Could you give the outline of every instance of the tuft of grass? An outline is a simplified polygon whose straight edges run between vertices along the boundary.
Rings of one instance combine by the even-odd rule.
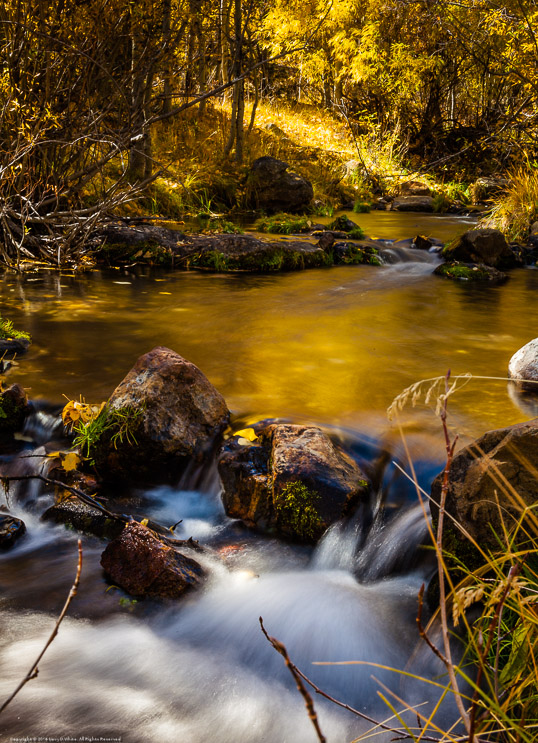
[[[31,337],[29,333],[15,329],[12,321],[0,317],[0,339],[7,340],[26,340],[30,341]]]
[[[353,213],[369,213],[371,210],[371,203],[369,202],[358,200],[354,202],[353,209]]]
[[[522,240],[528,237],[532,225],[538,218],[538,169],[528,164],[512,171],[508,176],[510,183],[505,192],[496,198],[488,216],[480,222],[480,226],[494,228],[500,230],[509,238],[513,240]]]
[[[90,466],[95,464],[95,454],[97,449],[106,438],[115,448],[126,442],[131,445],[137,445],[136,432],[142,422],[143,407],[126,406],[121,408],[111,408],[108,404],[101,407],[96,415],[84,421],[80,420],[74,423],[73,428],[75,435],[73,443],[79,448],[82,456],[89,461]]]

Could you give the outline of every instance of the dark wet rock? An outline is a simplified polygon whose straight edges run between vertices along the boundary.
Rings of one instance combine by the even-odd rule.
[[[309,205],[313,197],[313,189],[310,182],[296,173],[287,172],[288,164],[273,157],[264,156],[253,162],[247,178],[247,206],[264,209],[268,212],[276,212],[281,211],[292,212],[304,209]]]
[[[535,338],[517,351],[510,360],[508,370],[508,375],[511,379],[516,380],[517,386],[524,390],[538,394],[538,338]]]
[[[113,265],[118,265],[136,263],[154,265],[173,266],[177,257],[181,258],[188,250],[185,240],[185,236],[182,232],[148,224],[130,225],[119,222],[107,225],[93,235],[98,261]]]
[[[23,536],[26,532],[26,527],[23,521],[13,516],[0,513],[0,550],[2,551],[7,550],[14,546],[15,542]]]
[[[110,479],[153,482],[173,480],[191,460],[204,461],[227,424],[230,415],[225,400],[196,366],[168,348],[157,347],[141,357],[109,398],[107,407],[111,422],[109,429],[105,430],[90,453],[94,458],[99,472]]]
[[[468,281],[476,281],[496,283],[500,283],[506,280],[509,276],[495,268],[482,264],[467,263],[456,261],[449,261],[440,265],[434,270],[434,274],[448,279]]]
[[[299,270],[330,265],[330,261],[324,250],[306,240],[278,241],[265,241],[249,235],[220,235],[216,236],[196,236],[190,239],[190,251],[188,257],[181,263],[185,267],[207,268],[217,272],[241,271],[267,273],[282,271]]]
[[[101,565],[113,583],[119,586],[132,595],[162,598],[178,598],[188,589],[199,586],[205,577],[205,572],[198,562],[178,552],[172,547],[161,540],[148,528],[136,522],[132,522],[127,525],[119,536],[108,544],[101,557]]]
[[[15,355],[20,355],[26,352],[31,344],[30,339],[20,338],[15,339],[0,339],[0,355],[2,358],[6,357],[11,357]]]
[[[62,501],[46,510],[42,516],[42,520],[58,524],[63,524],[83,533],[107,539],[113,539],[119,536],[124,527],[124,521],[119,519],[113,519],[97,509],[73,497]]]
[[[400,185],[399,191],[401,196],[415,196],[419,197],[426,196],[431,196],[431,191],[429,187],[424,183],[419,181],[408,181]]]
[[[225,445],[219,461],[219,471],[223,485],[223,502],[228,515],[242,520],[250,527],[303,542],[315,542],[330,525],[343,516],[352,512],[368,495],[369,482],[357,464],[317,427],[286,424],[271,424],[261,429],[258,440],[252,446],[243,446],[234,439]]]
[[[429,251],[435,244],[433,240],[427,237],[421,235],[417,235],[412,242],[414,249],[424,250]]]
[[[334,231],[348,233],[354,230],[360,229],[359,225],[344,215],[341,215],[334,220],[328,225],[328,229]]]
[[[23,387],[18,384],[13,384],[4,391],[0,393],[0,434],[10,434],[21,430],[23,426],[24,421],[30,410],[26,393]]]
[[[330,250],[333,246],[335,242],[335,236],[333,232],[329,231],[324,231],[326,232],[322,232],[316,245],[325,251]]]
[[[335,243],[332,249],[332,259],[334,264],[357,265],[363,264],[376,265],[382,265],[382,261],[379,253],[380,246],[373,241],[369,240],[361,240],[356,242],[339,242]]]
[[[406,196],[399,196],[394,199],[391,206],[391,210],[403,212],[434,212],[434,205],[433,198],[427,195],[423,196],[413,195],[408,195]]]
[[[499,230],[485,228],[468,231],[444,248],[443,255],[447,261],[460,261],[466,263],[484,264],[489,266],[496,267],[502,263],[503,259],[508,259],[512,257],[511,252],[504,236]]]
[[[538,418],[528,422],[488,432],[456,455],[450,468],[444,524],[443,547],[452,557],[461,559],[467,568],[473,569],[483,564],[483,559],[455,525],[453,519],[485,550],[500,551],[505,542],[504,529],[510,534],[515,530],[524,508],[535,506],[537,500],[536,473],[538,466]],[[432,516],[437,524],[443,476],[441,472],[434,481],[432,487]],[[525,546],[524,527],[517,535],[514,548]]]

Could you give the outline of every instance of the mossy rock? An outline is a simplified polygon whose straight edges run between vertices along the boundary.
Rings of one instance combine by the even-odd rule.
[[[147,265],[169,267],[173,265],[174,259],[174,255],[171,249],[152,241],[148,241],[132,245],[121,243],[107,243],[100,248],[97,254],[97,258],[110,265],[121,265],[137,263]]]
[[[364,234],[358,224],[357,224],[344,215],[341,215],[333,220],[328,226],[328,230],[338,231],[348,233],[354,233],[358,235],[360,232],[360,237],[358,236],[357,239],[360,239]]]
[[[504,281],[508,278],[507,274],[503,273],[492,267],[481,264],[464,263],[456,261],[452,261],[440,265],[435,269],[434,274],[445,278],[456,280],[479,282],[490,282],[499,283]]]

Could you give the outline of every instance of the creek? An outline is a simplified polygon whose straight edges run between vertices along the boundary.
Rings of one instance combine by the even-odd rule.
[[[468,372],[502,379],[473,379],[450,401],[450,424],[464,443],[491,428],[512,424],[530,417],[512,398],[505,379],[509,357],[536,334],[538,271],[515,269],[506,285],[492,286],[447,281],[431,275],[438,258],[422,251],[394,251],[390,266],[351,266],[275,275],[218,274],[137,269],[76,273],[37,271],[22,277],[0,276],[2,315],[33,335],[33,346],[8,373],[8,380],[25,385],[36,407],[25,432],[33,448],[59,436],[56,416],[66,398],[98,402],[107,398],[139,356],[158,344],[168,346],[199,366],[227,400],[238,428],[266,417],[317,424],[339,437],[356,456],[371,461],[384,452],[386,464],[371,505],[368,529],[355,522],[333,526],[314,550],[254,535],[223,515],[216,471],[192,472],[176,486],[133,490],[123,507],[168,525],[183,519],[175,534],[181,538],[195,537],[225,558],[206,557],[210,578],[204,589],[175,604],[133,601],[105,582],[99,563],[103,542],[83,536],[84,562],[81,587],[59,634],[41,664],[39,673],[0,717],[0,741],[30,736],[46,739],[119,738],[128,742],[307,743],[316,736],[284,663],[260,632],[258,617],[262,615],[268,632],[285,643],[294,662],[327,692],[380,720],[391,715],[379,696],[381,682],[410,703],[430,709],[441,693],[434,687],[370,665],[317,666],[316,661],[359,661],[397,668],[432,678],[441,671],[432,653],[419,647],[415,623],[418,590],[433,568],[417,547],[426,540],[426,528],[413,486],[391,462],[409,467],[399,432],[387,419],[385,410],[402,390],[421,379]],[[9,491],[11,510],[26,521],[29,534],[0,559],[0,701],[12,691],[40,651],[72,583],[76,565],[76,533],[40,521],[39,515],[52,500],[34,484]],[[443,435],[432,408],[424,405],[402,412],[402,430],[420,482],[426,489],[443,464]],[[469,227],[468,220],[417,215],[352,215],[371,236],[401,238],[427,233],[444,240]],[[369,726],[349,713],[316,698],[322,729],[331,743],[355,740]],[[439,713],[448,725],[454,713],[449,699]],[[44,450],[37,447],[33,467],[39,467]]]

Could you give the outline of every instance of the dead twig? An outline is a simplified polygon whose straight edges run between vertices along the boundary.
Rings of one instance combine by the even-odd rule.
[[[296,666],[290,660],[286,647],[274,637],[269,636],[264,626],[262,617],[258,617],[262,631],[266,638],[273,647],[284,659],[287,667],[294,679],[297,687],[304,700],[308,715],[316,731],[319,743],[326,743],[326,739],[321,730],[312,698],[309,693],[304,684]]]
[[[0,708],[0,714],[4,711],[25,685],[31,680],[37,677],[39,671],[38,666],[47,650],[54,640],[58,633],[60,625],[64,618],[71,603],[72,599],[76,596],[79,585],[82,566],[82,561],[83,557],[81,540],[78,540],[78,560],[75,578],[63,608],[56,622],[52,632],[40,653],[28,672],[8,699],[4,702]]]

